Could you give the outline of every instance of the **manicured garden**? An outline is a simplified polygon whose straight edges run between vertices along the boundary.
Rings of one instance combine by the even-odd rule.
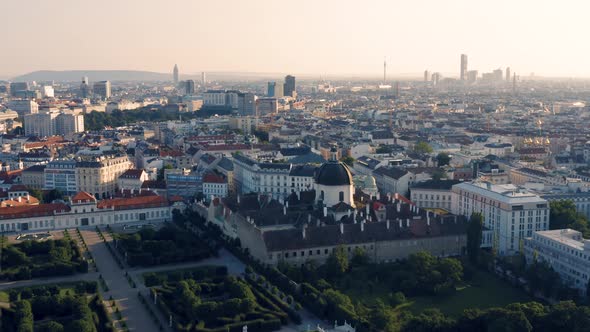
[[[145,275],[146,284],[157,285],[151,288],[151,301],[155,300],[158,307],[166,317],[172,317],[173,327],[177,331],[220,332],[241,332],[244,325],[251,332],[262,332],[279,330],[281,326],[293,322],[299,324],[301,320],[295,309],[295,303],[291,300],[291,304],[281,298],[284,294],[273,292],[271,285],[262,278],[252,275],[242,278],[227,275],[227,270],[223,267],[206,267],[194,269],[161,273],[153,273]]]
[[[1,332],[31,332],[35,331],[46,332],[72,331],[87,332],[114,332],[113,325],[111,320],[100,296],[97,292],[97,282],[79,282],[70,284],[60,284],[13,289],[4,293],[8,295],[8,303],[2,303],[0,310],[1,316]]]
[[[217,255],[217,249],[211,247],[204,241],[195,235],[174,225],[167,225],[157,231],[149,228],[145,228],[135,233],[129,234],[115,234],[115,245],[130,266],[148,266],[201,260],[212,256]]]
[[[69,239],[61,239],[59,240],[31,241],[25,241],[15,244],[3,244],[2,253],[2,271],[0,274],[0,280],[22,280],[34,278],[56,276],[71,275],[77,273],[84,273],[88,272],[88,263],[75,242]]]

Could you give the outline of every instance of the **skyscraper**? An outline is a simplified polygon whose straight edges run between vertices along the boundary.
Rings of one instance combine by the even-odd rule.
[[[428,70],[425,70],[424,73],[424,82],[429,82],[430,80],[430,74]]]
[[[267,85],[267,96],[270,97],[275,97],[276,89],[276,82],[268,82]]]
[[[384,60],[383,69],[383,84],[385,84],[387,79],[387,70],[386,72],[387,67],[386,60]]]
[[[507,67],[506,70],[505,76],[505,80],[508,82],[510,82],[511,78],[511,71],[510,67]]]
[[[178,85],[179,81],[179,72],[177,64],[175,64],[173,71],[173,80],[175,85]]]
[[[466,54],[461,54],[460,74],[460,80],[464,81],[467,79],[468,63],[468,58]]]
[[[206,79],[206,74],[207,73],[203,72],[201,74],[201,85],[205,86],[207,82]]]
[[[86,76],[82,78],[82,82],[80,86],[80,97],[83,98],[88,98],[90,95],[90,88],[88,78]]]
[[[195,94],[195,81],[193,80],[187,80],[184,82],[184,86],[185,94],[187,95],[191,95]]]
[[[96,82],[93,87],[94,93],[96,96],[100,96],[104,99],[109,99],[111,96],[111,85],[110,81],[99,81],[101,82]]]
[[[285,80],[283,92],[285,96],[294,97],[295,97],[296,88],[296,84],[295,77],[290,75],[285,76]]]

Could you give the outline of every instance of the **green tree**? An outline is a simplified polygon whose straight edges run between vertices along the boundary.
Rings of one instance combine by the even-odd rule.
[[[364,249],[360,247],[356,247],[353,251],[352,257],[351,260],[351,264],[354,266],[363,266],[369,263],[370,260],[369,257]]]
[[[38,326],[35,331],[38,332],[63,332],[65,327],[61,324],[57,322],[53,321],[49,321]]]
[[[422,153],[426,154],[434,152],[433,151],[432,147],[426,142],[424,141],[418,141],[414,146],[414,151],[418,153]]]
[[[336,278],[340,276],[348,270],[349,263],[347,253],[343,246],[337,246],[333,251],[328,258],[326,262],[326,267],[327,273],[332,279]]]
[[[340,161],[346,164],[351,167],[353,166],[355,160],[356,159],[351,156],[345,156],[341,158]]]
[[[550,224],[550,229],[562,229],[569,228],[577,230],[581,232],[586,236],[590,236],[590,232],[587,218],[582,214],[578,212],[574,202],[570,200],[564,200],[562,201],[553,201],[550,205],[550,216],[549,220]]]
[[[436,157],[439,168],[440,167],[447,165],[450,163],[451,158],[448,153],[444,152],[440,152]]]
[[[475,212],[471,215],[468,226],[467,231],[467,252],[470,262],[474,264],[478,263],[482,238],[483,224],[483,214]]]

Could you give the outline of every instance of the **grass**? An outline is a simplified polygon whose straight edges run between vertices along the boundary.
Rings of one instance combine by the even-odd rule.
[[[475,308],[484,309],[492,307],[502,307],[515,302],[528,302],[534,300],[522,290],[511,285],[495,276],[485,272],[477,271],[474,276],[474,282],[465,285],[457,289],[455,293],[448,296],[430,297],[418,297],[409,299],[410,304],[407,308],[412,312],[417,313],[429,308],[438,308],[445,314],[456,317],[461,315],[464,309],[471,308]]]
[[[1,292],[0,293],[0,302],[10,302],[9,298],[9,294],[7,292],[3,291]]]
[[[396,311],[401,310],[408,310],[415,314],[419,313],[428,308],[437,308],[447,315],[457,317],[461,315],[465,309],[472,308],[478,308],[483,309],[493,307],[502,307],[515,302],[528,302],[534,300],[522,290],[514,287],[490,273],[480,271],[476,271],[472,282],[467,283],[457,289],[456,293],[445,296],[431,296],[409,297],[407,303],[396,307]],[[369,306],[374,305],[377,299],[381,299],[384,303],[388,304],[388,295],[392,292],[390,288],[382,283],[374,286],[372,290],[362,289],[349,289],[344,292],[350,296],[353,302],[359,301]]]

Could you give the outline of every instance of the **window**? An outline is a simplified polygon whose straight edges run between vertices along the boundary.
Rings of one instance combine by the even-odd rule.
[[[342,202],[344,201],[344,193],[345,192],[341,191],[339,193],[339,201]]]

